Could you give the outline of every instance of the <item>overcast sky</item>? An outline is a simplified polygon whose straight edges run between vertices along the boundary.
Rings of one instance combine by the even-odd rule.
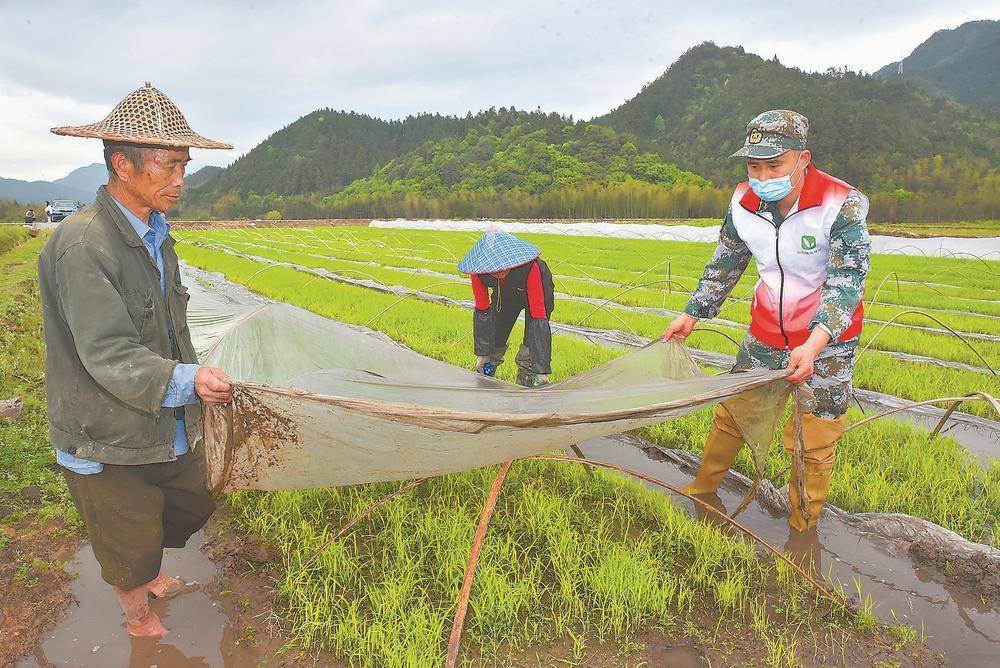
[[[0,176],[27,180],[60,178],[74,168],[100,160],[99,141],[50,135],[49,127],[98,121],[127,93],[149,80],[179,105],[196,131],[208,137],[234,143],[235,151],[193,150],[194,166],[230,163],[276,130],[319,107],[359,111],[387,119],[420,112],[459,114],[496,106],[550,110],[587,118],[604,113],[633,96],[690,47],[707,40],[734,46],[810,71],[843,66],[868,72],[904,56],[939,28],[953,28],[969,20],[1000,17],[996,0],[861,0],[771,2],[587,0],[573,2],[441,0],[402,2],[386,0],[247,2],[214,0],[151,2],[69,0],[0,0]]]

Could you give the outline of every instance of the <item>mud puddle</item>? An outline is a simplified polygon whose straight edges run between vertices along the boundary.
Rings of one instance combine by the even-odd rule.
[[[54,666],[156,668],[238,668],[270,664],[270,657],[254,648],[224,611],[220,593],[221,571],[201,549],[207,537],[199,531],[183,550],[165,549],[163,571],[200,583],[197,590],[170,600],[152,602],[151,606],[171,632],[162,639],[131,639],[122,626],[124,619],[112,590],[101,578],[99,566],[89,545],[83,547],[67,568],[78,574],[71,589],[75,601],[57,627],[44,638],[34,651],[18,664],[18,668],[50,668]]]
[[[824,512],[814,540],[804,542],[791,535],[785,515],[769,512],[754,502],[736,519],[776,547],[801,557],[810,557],[828,581],[842,584],[847,594],[869,595],[878,603],[872,613],[887,622],[902,622],[923,633],[928,648],[944,655],[950,665],[963,666],[994,665],[1000,649],[1000,614],[979,598],[965,592],[936,573],[915,563],[901,547],[888,540],[858,530],[830,512]],[[669,460],[652,445],[633,437],[626,436],[598,439],[583,443],[568,451],[568,455],[610,462],[641,472],[677,486],[689,483],[695,472],[685,473],[679,465]],[[729,486],[728,481],[719,491],[720,501],[731,513],[744,497],[744,490]],[[693,503],[675,495],[670,496],[696,515]]]

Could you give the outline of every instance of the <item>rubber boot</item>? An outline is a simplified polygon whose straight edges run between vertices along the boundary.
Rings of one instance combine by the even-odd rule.
[[[809,518],[803,518],[800,508],[798,488],[798,472],[793,465],[788,490],[791,512],[789,523],[793,529],[801,532],[806,531],[816,525],[828,494],[832,472],[836,458],[835,451],[836,444],[846,427],[847,414],[834,418],[823,418],[810,414],[803,414],[802,419],[802,427],[804,462],[804,482],[809,501],[808,506]],[[795,448],[794,427],[794,419],[789,419],[782,432],[783,444],[790,455]]]
[[[809,574],[822,574],[822,548],[817,533],[817,529],[815,525],[804,531],[799,531],[790,525],[788,537],[784,547],[785,552]]]
[[[149,582],[127,591],[117,586],[112,587],[126,618],[125,626],[130,636],[137,638],[150,637],[161,637],[167,634],[167,630],[162,624],[158,616],[150,610],[148,597],[149,591]]]
[[[518,369],[516,384],[530,388],[535,387],[536,383],[536,374],[534,371],[530,350],[527,345],[521,344],[515,357],[515,363]]]
[[[695,514],[698,520],[711,525],[722,527],[724,531],[730,529],[730,526],[721,518],[719,514],[712,511],[698,503],[694,503],[694,508]],[[723,515],[728,515],[728,511],[724,503],[717,493],[713,492],[706,493],[697,495],[699,499],[718,511]]]
[[[743,444],[743,440],[737,425],[727,410],[721,405],[717,405],[710,433],[706,442],[699,470],[694,480],[682,489],[689,494],[704,494],[716,492]]]

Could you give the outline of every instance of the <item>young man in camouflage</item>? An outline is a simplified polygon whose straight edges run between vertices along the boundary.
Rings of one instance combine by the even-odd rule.
[[[789,524],[800,532],[815,526],[826,499],[835,458],[835,444],[844,431],[852,381],[854,357],[862,325],[862,296],[869,266],[870,242],[866,224],[868,201],[857,189],[817,169],[806,146],[809,128],[808,118],[794,111],[772,109],[749,121],[744,147],[731,156],[746,158],[749,180],[737,186],[722,226],[718,246],[683,314],[670,323],[663,337],[684,340],[699,320],[715,317],[753,257],[760,275],[751,303],[751,324],[732,371],[790,368],[789,382],[807,384],[816,396],[816,409],[802,419],[805,465],[802,473],[809,500],[809,518],[800,514],[794,467],[789,491],[792,513]],[[744,441],[731,415],[720,405],[717,409],[698,474],[685,491],[696,494],[715,493]],[[791,419],[782,434],[784,446],[790,453],[794,445]]]

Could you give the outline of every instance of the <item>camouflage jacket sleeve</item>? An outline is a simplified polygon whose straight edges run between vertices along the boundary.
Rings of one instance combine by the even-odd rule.
[[[740,279],[752,257],[750,250],[738,235],[734,226],[730,209],[727,213],[721,228],[719,241],[713,256],[707,265],[692,296],[685,307],[684,312],[697,318],[704,319],[715,317],[719,312],[724,302]]]
[[[869,206],[867,198],[860,192],[852,190],[842,207],[831,229],[830,254],[824,282],[821,289],[819,306],[809,325],[810,329],[820,325],[835,341],[850,327],[853,314],[863,295],[867,274],[869,270],[871,245],[866,220]]]

